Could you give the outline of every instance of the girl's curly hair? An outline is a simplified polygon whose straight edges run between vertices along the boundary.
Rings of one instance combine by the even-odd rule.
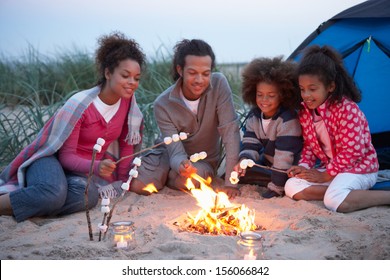
[[[244,102],[256,108],[256,88],[258,83],[263,82],[269,83],[275,85],[279,90],[281,98],[281,105],[287,108],[294,109],[298,108],[300,101],[300,93],[296,71],[297,64],[292,61],[283,61],[281,56],[271,58],[257,58],[251,61],[244,69],[242,73],[242,97]]]
[[[113,32],[112,34],[106,35],[101,36],[98,40],[99,47],[96,51],[95,61],[98,73],[98,80],[97,84],[104,86],[106,82],[105,73],[106,67],[110,73],[113,73],[114,69],[118,66],[120,62],[127,59],[131,59],[135,61],[143,68],[146,60],[145,55],[139,45],[135,40],[127,38],[123,33],[119,32]]]

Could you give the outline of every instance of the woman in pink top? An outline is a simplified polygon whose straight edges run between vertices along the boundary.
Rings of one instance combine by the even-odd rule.
[[[333,211],[348,212],[379,205],[390,205],[390,191],[368,191],[376,183],[378,167],[379,167],[375,149],[372,144],[368,123],[363,113],[356,104],[361,98],[360,92],[355,85],[351,76],[349,76],[338,53],[329,47],[312,46],[307,49],[298,67],[299,83],[303,102],[303,106],[299,113],[300,122],[302,126],[304,145],[299,165],[291,167],[288,171],[290,177],[285,186],[286,195],[297,200],[323,200],[326,207]]]
[[[142,68],[145,63],[145,56],[136,41],[126,38],[122,33],[115,33],[99,38],[99,47],[96,53],[96,61],[99,79],[95,87],[78,93],[71,97],[59,111],[47,122],[34,141],[22,151],[0,175],[0,187],[5,184],[10,192],[0,196],[0,214],[13,215],[18,222],[36,216],[63,215],[85,210],[84,195],[87,182],[87,175],[91,165],[93,148],[98,138],[103,138],[105,142],[100,153],[96,153],[96,159],[93,166],[95,175],[88,191],[89,206],[93,207],[97,204],[99,197],[98,188],[108,185],[116,180],[126,181],[131,165],[132,159],[123,160],[117,166],[112,156],[107,151],[108,147],[116,146],[117,156],[121,157],[133,153],[135,145],[141,142],[140,129],[142,121],[142,115],[135,101],[134,93],[138,87]]]

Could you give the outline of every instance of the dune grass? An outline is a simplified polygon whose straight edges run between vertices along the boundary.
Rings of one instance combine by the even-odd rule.
[[[39,53],[30,47],[23,57],[10,59],[0,54],[0,171],[28,144],[33,140],[49,117],[53,115],[56,110],[61,107],[68,98],[78,91],[93,87],[97,79],[93,57],[88,53],[77,50],[66,53],[57,54],[52,58]],[[141,80],[139,88],[136,93],[138,104],[144,115],[144,137],[143,146],[147,147],[152,145],[159,132],[153,116],[153,102],[157,96],[172,84],[170,73],[171,57],[159,55],[149,60]],[[247,111],[239,94],[240,86],[240,77],[234,77],[230,74],[226,73],[234,94],[233,98],[236,109],[242,120]]]

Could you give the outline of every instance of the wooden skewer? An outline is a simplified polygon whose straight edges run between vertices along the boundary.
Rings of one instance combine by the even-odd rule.
[[[117,200],[113,205],[107,217],[107,230],[104,232],[103,237],[103,241],[106,238],[106,234],[109,228],[110,222],[113,215],[114,210],[116,206],[123,198],[128,191],[126,190],[122,190],[122,192],[120,196]],[[128,183],[130,183],[129,180]]]
[[[144,152],[155,148],[161,145],[165,144],[165,142],[163,141],[159,143],[152,146],[139,151],[130,155],[126,156],[125,156],[121,158],[117,161],[114,163],[117,164],[123,160],[129,158],[133,157],[140,154]],[[187,137],[189,137],[189,135],[191,134],[187,133]],[[183,141],[187,139],[181,140],[180,138],[180,141]]]
[[[261,168],[267,169],[278,172],[288,174],[288,172],[284,170],[279,169],[271,167],[258,164],[255,164],[253,165]]]
[[[133,157],[140,154],[144,152],[155,148],[165,143],[163,142],[161,142],[152,146],[139,151],[130,155],[126,156],[125,156],[121,158],[117,161],[114,163],[117,164],[123,160],[129,158]]]
[[[89,213],[88,196],[88,191],[93,173],[94,166],[94,162],[96,157],[96,152],[98,152],[94,149],[93,151],[91,164],[90,167],[89,173],[87,179],[87,183],[85,191],[85,204],[87,221],[88,225],[89,235],[90,241],[93,241],[93,235],[92,230],[91,221]]]

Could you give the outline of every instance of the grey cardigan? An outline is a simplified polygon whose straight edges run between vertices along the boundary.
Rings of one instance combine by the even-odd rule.
[[[220,73],[212,73],[209,87],[201,96],[198,109],[198,113],[194,114],[185,104],[180,96],[180,91],[182,83],[181,77],[170,87],[161,94],[154,102],[154,112],[157,123],[163,138],[181,132],[185,132],[191,134],[186,141],[173,143],[167,146],[170,159],[170,167],[178,173],[180,163],[191,155],[202,151],[206,152],[208,156],[205,160],[213,167],[216,173],[218,163],[222,155],[221,148],[221,139],[224,146],[226,154],[226,171],[225,186],[233,186],[229,181],[230,174],[238,160],[240,140],[238,117],[233,106],[232,92],[225,76]]]

